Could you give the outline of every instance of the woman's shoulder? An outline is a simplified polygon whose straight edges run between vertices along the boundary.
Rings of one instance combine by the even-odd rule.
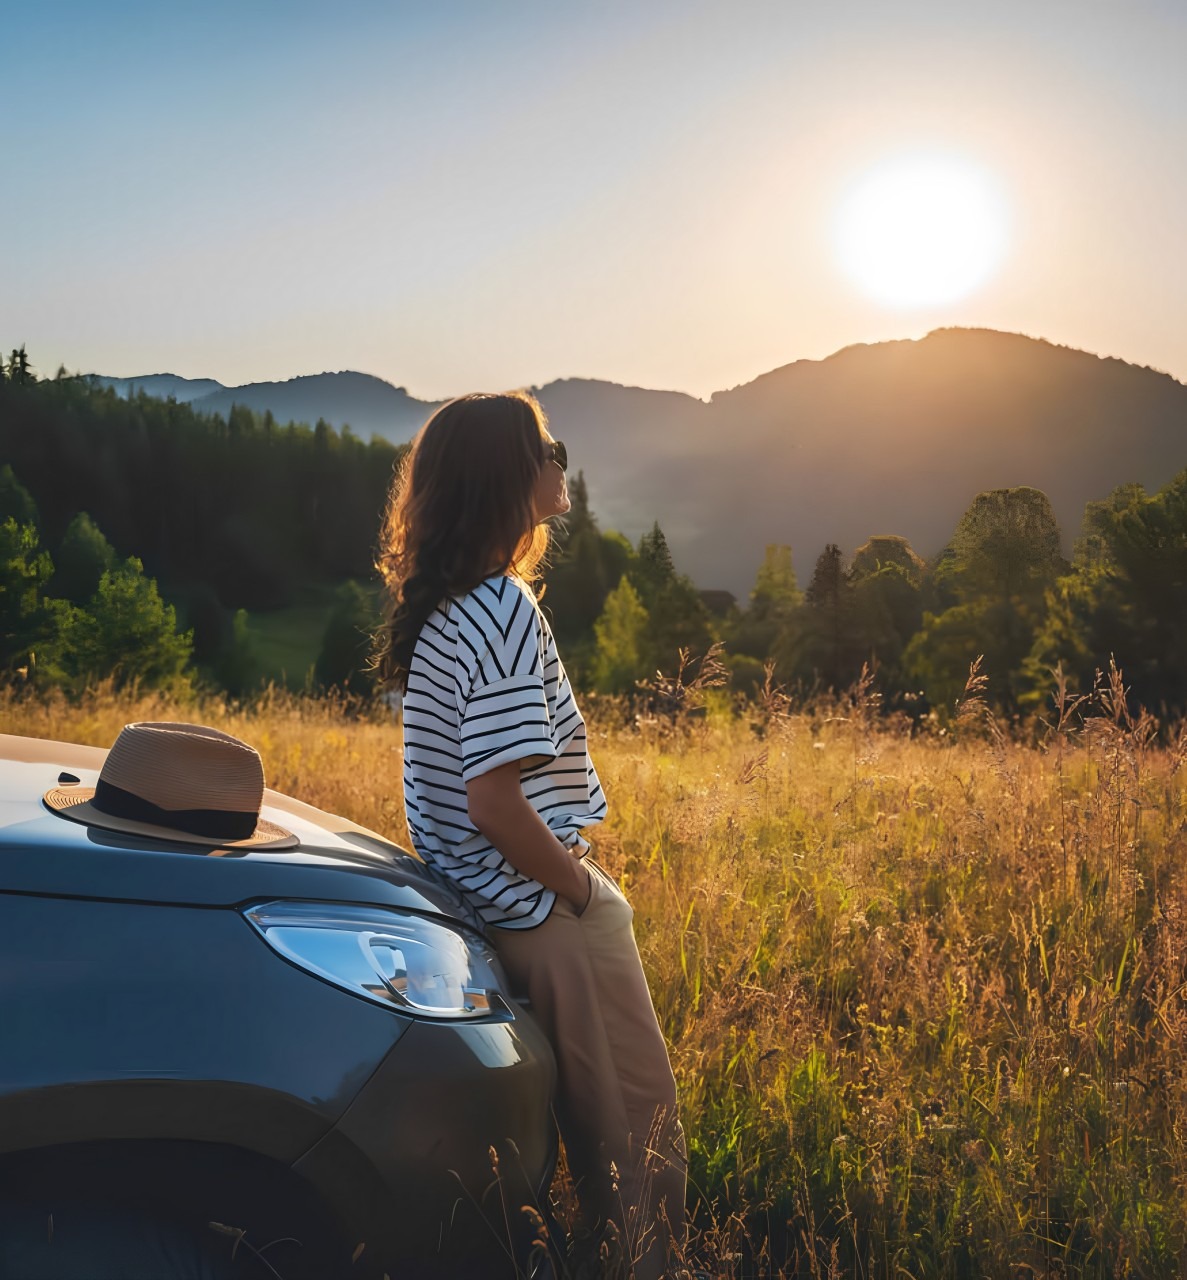
[[[467,591],[454,594],[449,598],[459,603],[479,599],[488,602],[493,599],[501,602],[507,599],[514,599],[519,595],[525,596],[534,603],[535,597],[529,585],[521,578],[510,572],[492,573]]]
[[[484,632],[491,623],[505,632],[508,624],[527,609],[538,616],[538,607],[535,596],[529,585],[516,575],[508,573],[497,573],[489,576],[468,591],[451,597],[451,603],[456,606],[461,618],[466,619]]]

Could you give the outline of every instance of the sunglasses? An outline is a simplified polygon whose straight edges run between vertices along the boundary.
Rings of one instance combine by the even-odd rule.
[[[544,454],[544,463],[555,462],[563,471],[567,471],[567,449],[563,442],[556,440],[545,443]]]

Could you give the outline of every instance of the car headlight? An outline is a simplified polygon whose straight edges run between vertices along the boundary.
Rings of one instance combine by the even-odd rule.
[[[245,916],[277,953],[301,968],[353,994],[418,1017],[458,1020],[513,1016],[480,940],[432,919],[385,908],[338,904],[277,901],[247,909]]]

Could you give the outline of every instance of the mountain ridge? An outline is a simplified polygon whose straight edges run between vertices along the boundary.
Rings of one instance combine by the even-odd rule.
[[[1018,339],[1058,351],[1068,351],[1137,369],[1166,378],[1180,386],[1187,385],[1168,371],[1117,356],[1093,352],[1038,336],[980,326],[940,326],[917,338],[900,338],[848,344],[823,357],[801,357],[758,375],[747,381],[711,392],[708,400],[675,388],[654,388],[602,378],[567,375],[528,388],[533,392],[572,383],[678,397],[699,404],[710,405],[723,397],[797,368],[826,365],[854,352],[920,343],[944,334],[984,335],[996,338]],[[352,377],[386,386],[420,404],[430,406],[443,404],[445,400],[424,400],[412,395],[404,386],[361,370],[322,370],[315,374],[300,374],[288,379],[277,379],[231,385],[212,379],[193,379],[170,373],[161,373],[124,377],[91,373],[84,376],[127,395],[129,385],[134,391],[148,390],[144,384],[168,381],[195,386],[203,385],[218,393],[246,392],[259,388],[276,389],[327,378]]]
[[[820,360],[797,360],[703,400],[678,391],[628,387],[607,380],[564,378],[533,388],[589,485],[591,506],[603,525],[635,538],[658,518],[679,566],[704,586],[725,586],[741,596],[748,589],[767,542],[791,543],[801,583],[826,542],[836,542],[848,553],[874,533],[900,533],[925,557],[938,553],[977,491],[1026,483],[1049,493],[1069,550],[1088,500],[1104,498],[1116,485],[1132,481],[1157,489],[1187,465],[1187,387],[1163,371],[1004,330],[947,327],[919,338],[852,344]],[[227,412],[232,402],[272,411],[277,420],[325,421],[403,443],[436,406],[373,376],[346,372],[220,390],[192,400],[193,407]],[[372,411],[370,418],[346,413],[347,402]],[[332,397],[335,386],[353,396]]]

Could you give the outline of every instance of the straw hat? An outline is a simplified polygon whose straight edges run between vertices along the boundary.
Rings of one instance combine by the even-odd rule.
[[[264,787],[263,765],[255,749],[232,735],[202,725],[168,722],[140,722],[125,726],[107,756],[96,786],[60,785],[45,792],[44,801],[51,810],[74,821],[115,831],[208,846],[232,848],[288,848],[299,844],[296,835],[259,817]]]

